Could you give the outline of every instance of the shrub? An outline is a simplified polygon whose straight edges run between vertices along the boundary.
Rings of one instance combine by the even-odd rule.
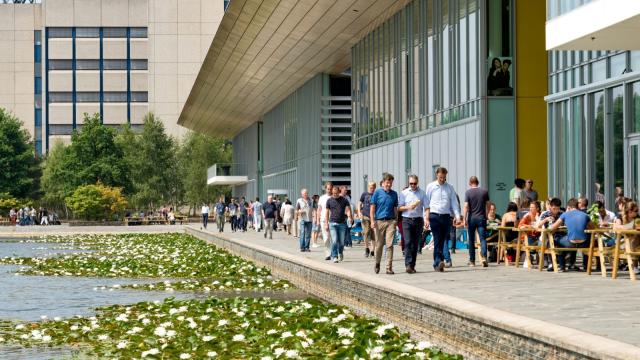
[[[100,183],[93,185],[86,185],[76,188],[72,195],[66,198],[66,204],[73,212],[76,218],[88,220],[111,220],[116,218],[118,214],[122,213],[127,206],[127,201],[122,192],[122,188],[105,186]]]

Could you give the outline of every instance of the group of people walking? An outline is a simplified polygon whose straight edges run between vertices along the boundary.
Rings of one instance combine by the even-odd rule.
[[[25,206],[24,208],[11,208],[9,212],[9,219],[10,225],[28,226],[31,225],[48,225],[61,224],[56,214],[47,210],[46,208],[40,207],[38,210],[34,207]]]

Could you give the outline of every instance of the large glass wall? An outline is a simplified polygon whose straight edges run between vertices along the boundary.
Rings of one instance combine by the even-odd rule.
[[[559,16],[572,10],[578,7],[589,3],[594,0],[547,0],[547,20]]]
[[[365,147],[460,120],[477,116],[480,110],[479,97],[479,19],[478,0],[415,0],[370,33],[352,48],[353,104],[353,115],[354,149]]]

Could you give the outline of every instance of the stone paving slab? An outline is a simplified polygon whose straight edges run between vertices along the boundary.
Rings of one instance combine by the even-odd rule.
[[[341,271],[383,279],[466,300],[492,308],[570,328],[630,344],[640,347],[640,282],[632,283],[626,275],[616,280],[602,278],[599,273],[589,276],[582,272],[556,273],[542,272],[493,264],[487,268],[477,267],[473,268],[467,267],[468,254],[465,250],[453,255],[453,266],[442,273],[432,271],[432,252],[426,252],[418,257],[417,274],[410,275],[404,272],[404,263],[398,246],[394,252],[394,275],[383,274],[384,268],[377,276],[373,271],[374,260],[364,258],[364,246],[355,244],[352,248],[346,248],[344,261],[337,264],[324,260],[323,247],[313,248],[307,253],[300,253],[297,238],[276,231],[273,240],[265,239],[262,234],[251,231],[244,233],[233,233],[227,232],[220,234],[209,229],[211,233],[227,238],[244,240],[298,257],[323,263]]]

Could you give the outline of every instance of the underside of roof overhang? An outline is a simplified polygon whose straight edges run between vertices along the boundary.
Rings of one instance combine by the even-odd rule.
[[[231,138],[255,122],[295,90],[318,73],[339,74],[349,67],[351,62],[351,47],[371,31],[406,5],[410,0],[395,1],[387,0],[232,0],[223,18],[178,121],[180,125],[202,133]]]

